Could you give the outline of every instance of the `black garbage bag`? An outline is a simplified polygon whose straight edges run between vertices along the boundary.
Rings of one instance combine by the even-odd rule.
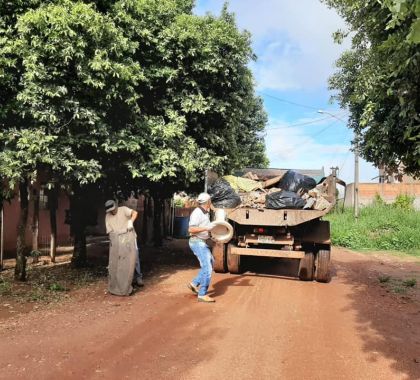
[[[208,188],[208,192],[211,197],[214,207],[219,208],[234,208],[238,206],[241,202],[241,198],[230,185],[229,182],[222,178],[219,178],[213,185]]]
[[[303,199],[295,193],[293,192],[281,190],[281,191],[270,194],[266,196],[266,205],[265,203],[267,209],[302,209],[306,203],[304,199]]]
[[[288,170],[284,175],[277,186],[284,190],[289,191],[297,193],[301,189],[305,191],[312,189],[316,186],[317,182],[313,178],[296,172],[292,170]]]

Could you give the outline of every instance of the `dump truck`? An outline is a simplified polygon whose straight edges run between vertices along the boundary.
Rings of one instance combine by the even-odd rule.
[[[331,277],[330,272],[330,254],[331,250],[330,223],[322,218],[335,207],[337,194],[336,185],[338,183],[345,186],[344,182],[336,178],[335,170],[330,176],[321,179],[327,186],[327,192],[324,197],[329,201],[330,205],[327,209],[321,211],[310,209],[279,209],[255,208],[239,206],[235,209],[224,209],[225,219],[233,228],[233,234],[231,240],[226,243],[218,243],[213,247],[214,265],[214,271],[221,273],[229,272],[233,274],[241,273],[241,262],[245,256],[280,258],[299,260],[298,276],[300,280],[307,281],[329,282]],[[258,173],[260,177],[270,178],[284,174],[285,170],[275,169],[247,169]]]

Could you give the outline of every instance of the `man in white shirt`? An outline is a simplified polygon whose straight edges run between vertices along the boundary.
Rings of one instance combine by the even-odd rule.
[[[209,213],[211,206],[211,198],[209,194],[205,193],[201,193],[197,199],[199,206],[191,213],[189,224],[189,232],[191,235],[189,242],[189,246],[198,259],[201,268],[196,278],[193,279],[191,283],[188,284],[189,289],[198,296],[198,302],[215,302],[215,300],[207,295],[207,291],[211,281],[213,265],[213,260],[214,260],[209,247],[206,242],[210,236],[209,232],[214,226],[214,224],[210,222]]]
[[[114,200],[108,200],[105,204],[105,208],[106,214],[105,218],[106,230],[107,234],[114,233],[121,234],[135,229],[133,224],[136,219],[138,215],[138,212],[129,208],[125,206],[118,207]],[[141,270],[140,264],[139,251],[137,246],[136,264],[135,267],[135,272],[133,278],[133,284],[141,287],[144,286]]]

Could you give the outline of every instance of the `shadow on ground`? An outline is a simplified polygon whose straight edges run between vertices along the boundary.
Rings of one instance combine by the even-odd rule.
[[[374,362],[384,357],[391,361],[391,368],[400,374],[397,378],[412,379],[420,379],[420,305],[415,298],[410,296],[410,291],[402,293],[394,293],[392,287],[383,286],[378,279],[384,274],[376,269],[379,263],[376,259],[370,260],[354,260],[334,263],[338,273],[339,280],[349,286],[351,290],[347,296],[350,301],[350,307],[342,311],[349,311],[356,312],[358,333],[363,342],[363,350],[368,356],[369,361]],[[399,272],[394,272],[396,276],[417,275],[420,281],[420,266],[410,264],[408,268],[400,268]],[[387,271],[385,264],[382,270]]]

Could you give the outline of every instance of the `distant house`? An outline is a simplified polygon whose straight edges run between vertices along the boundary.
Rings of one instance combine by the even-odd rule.
[[[405,174],[402,168],[401,168],[396,172],[388,170],[385,166],[379,167],[379,174],[377,178],[379,183],[359,183],[359,204],[363,206],[371,204],[378,194],[385,202],[390,203],[394,202],[399,195],[408,195],[414,197],[414,207],[420,211],[420,181],[412,177]],[[345,203],[346,208],[354,205],[354,183],[350,183],[346,188]]]
[[[401,164],[397,170],[398,171],[392,170],[383,165],[382,164],[379,168],[379,173],[378,180],[379,178],[379,183],[420,183],[420,181],[415,179],[415,178],[408,175],[404,172],[404,168]]]
[[[25,238],[28,249],[33,248],[35,242],[38,249],[46,251],[50,246],[51,237],[50,218],[50,213],[48,207],[48,198],[46,189],[41,186],[39,190],[39,215],[37,233],[34,233],[36,229],[34,215],[34,202],[29,202],[28,218]],[[152,197],[141,195],[138,197],[131,197],[121,204],[138,211],[139,215],[135,223],[135,228],[137,232],[140,242],[144,244],[149,244],[153,242],[153,234],[157,226],[154,222],[154,202]],[[20,214],[20,203],[17,195],[11,202],[5,202],[3,205],[3,214],[4,218],[3,229],[3,241],[4,257],[9,258],[14,257],[16,253],[17,230]],[[57,228],[57,247],[65,247],[72,246],[73,242],[69,222],[70,216],[70,202],[68,196],[65,192],[60,192],[57,202],[56,214]],[[86,234],[91,236],[106,235],[105,222],[105,212],[104,205],[105,199],[97,198],[92,206],[93,210],[96,210],[93,225],[87,226],[86,230]],[[171,200],[165,200],[162,205],[161,228],[163,236],[168,236],[172,225],[172,221]]]

